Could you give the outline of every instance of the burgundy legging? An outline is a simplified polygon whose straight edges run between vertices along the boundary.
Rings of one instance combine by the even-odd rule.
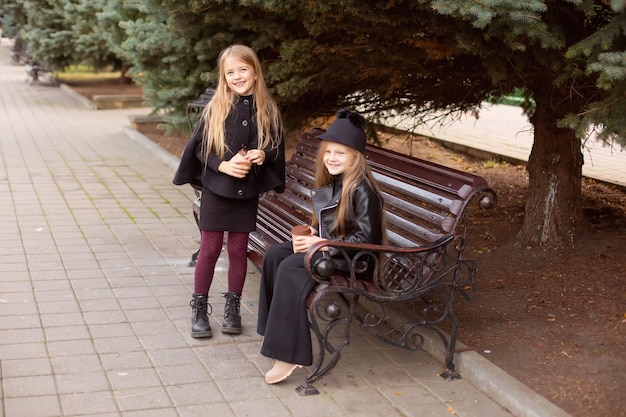
[[[200,251],[198,257],[195,269],[194,280],[194,293],[208,294],[214,275],[215,266],[220,254],[223,242],[224,232],[210,231],[202,230]],[[247,270],[247,254],[248,232],[228,232],[227,242],[228,264],[228,291],[241,294],[244,286]]]

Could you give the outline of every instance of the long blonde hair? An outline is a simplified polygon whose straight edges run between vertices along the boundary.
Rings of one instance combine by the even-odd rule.
[[[207,105],[203,114],[205,122],[203,134],[203,147],[205,159],[211,152],[223,158],[227,150],[225,134],[225,121],[230,112],[234,107],[236,96],[228,87],[224,72],[224,63],[226,58],[231,57],[239,60],[252,67],[256,75],[256,80],[253,90],[254,100],[256,108],[256,122],[258,138],[258,149],[266,149],[278,147],[282,136],[282,121],[279,109],[272,97],[264,78],[262,68],[257,54],[250,48],[243,45],[235,44],[228,47],[221,52],[218,59],[219,81],[215,94]]]
[[[364,154],[354,148],[345,147],[354,154],[354,160],[352,164],[343,174],[342,183],[342,191],[336,214],[330,232],[340,237],[345,236],[348,232],[347,225],[356,223],[353,210],[353,198],[355,188],[362,182],[367,182],[375,193],[381,195],[380,189],[372,174]],[[323,187],[332,183],[333,179],[324,164],[324,154],[329,141],[323,140],[319,147],[316,160],[316,188]],[[319,220],[314,210],[312,221],[312,226],[317,227]],[[383,212],[382,214],[383,225],[381,224],[383,232],[383,239],[385,242],[385,217]]]

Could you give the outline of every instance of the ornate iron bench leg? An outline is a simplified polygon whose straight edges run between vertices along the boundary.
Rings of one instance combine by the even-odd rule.
[[[308,383],[305,382],[305,383],[301,385],[296,388],[296,392],[298,392],[298,394],[302,396],[317,395],[320,393],[319,392],[312,384]]]
[[[454,360],[454,356],[456,343],[456,339],[458,327],[458,323],[455,317],[451,314],[450,320],[452,323],[452,330],[450,334],[450,340],[448,345],[446,354],[445,359],[445,365],[447,370],[442,372],[440,375],[443,379],[450,381],[453,380],[462,379],[461,375],[455,370]],[[450,301],[449,309],[453,308],[452,307],[452,301]]]
[[[350,343],[350,329],[352,321],[352,312],[351,303],[349,299],[340,294],[342,300],[346,302],[344,306],[348,311],[342,315],[342,307],[338,302],[328,300],[323,303],[322,300],[328,292],[321,290],[315,297],[311,305],[309,317],[310,317],[310,326],[318,343],[319,351],[318,358],[311,371],[306,377],[305,382],[295,389],[302,396],[316,395],[320,393],[313,385],[314,382],[322,378],[334,368],[340,360],[341,354],[341,350]],[[337,346],[333,346],[329,341],[331,331],[338,325],[343,325],[344,329],[343,334],[345,339]],[[322,330],[318,321],[318,317],[323,320],[328,322]],[[330,354],[330,359],[326,360],[326,353]]]
[[[194,267],[196,266],[199,253],[200,250],[198,249],[194,254],[193,252],[191,259],[188,264],[189,267]]]
[[[194,190],[196,197],[192,204],[193,215],[200,234],[200,244],[201,242],[201,238],[202,232],[199,225],[199,220],[201,200],[201,191],[194,187]],[[188,264],[189,267],[195,267],[196,265],[200,250],[199,248],[195,253],[193,253],[190,261]]]

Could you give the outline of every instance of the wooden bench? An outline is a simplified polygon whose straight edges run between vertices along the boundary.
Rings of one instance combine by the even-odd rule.
[[[310,324],[318,344],[317,360],[303,383],[297,390],[302,396],[319,393],[312,384],[332,370],[340,359],[341,351],[350,341],[350,327],[355,324],[381,340],[396,346],[412,350],[421,349],[425,342],[424,331],[432,331],[440,337],[446,349],[444,378],[460,378],[453,363],[458,326],[453,307],[457,293],[471,300],[477,270],[475,262],[464,257],[467,229],[466,207],[475,198],[482,209],[495,208],[496,195],[483,178],[368,144],[366,156],[383,193],[388,227],[389,246],[347,244],[340,242],[324,241],[310,248],[306,257],[306,267],[318,284],[308,299]],[[286,167],[287,176],[285,193],[268,192],[260,198],[256,231],[249,236],[249,259],[260,269],[267,249],[273,244],[291,239],[291,226],[310,222],[312,205],[308,191],[313,188],[316,152],[320,141],[317,137],[324,130],[316,129],[303,135]],[[333,274],[331,263],[326,258],[312,265],[313,254],[325,246],[335,246],[351,266],[349,276]],[[358,280],[354,266],[367,257],[376,258],[377,266],[372,281]],[[346,248],[361,251],[351,260],[345,253]],[[440,329],[445,325],[448,331]]]

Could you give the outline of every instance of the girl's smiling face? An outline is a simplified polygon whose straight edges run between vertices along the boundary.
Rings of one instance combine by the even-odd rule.
[[[256,81],[256,73],[253,67],[234,57],[226,57],[223,62],[223,73],[229,89],[241,96],[251,95],[253,93]]]
[[[339,175],[345,173],[354,162],[355,158],[355,151],[351,148],[345,145],[333,142],[327,142],[324,151],[323,160],[324,164],[330,175]]]

